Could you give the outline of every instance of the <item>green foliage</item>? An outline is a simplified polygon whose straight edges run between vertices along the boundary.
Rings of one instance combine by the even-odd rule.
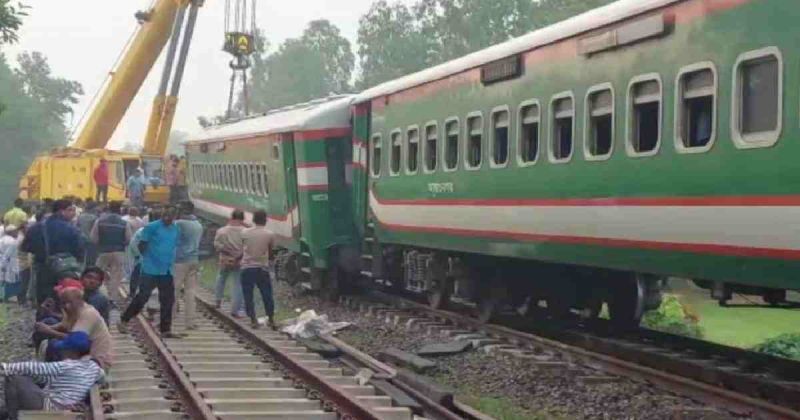
[[[316,20],[309,23],[301,37],[286,40],[276,51],[270,54],[266,53],[266,39],[259,34],[258,39],[260,53],[254,56],[248,84],[250,96],[250,111],[260,112],[337,93],[349,91],[355,59],[349,41],[342,36],[338,28],[326,20]],[[240,95],[237,108],[240,112],[244,110],[244,98]]]
[[[400,3],[390,4],[385,0],[379,0],[374,3],[368,12],[361,19],[358,33],[359,61],[362,72],[357,85],[362,89],[459,57],[524,34],[594,8],[609,4],[612,0],[430,0],[422,0],[410,7]]]
[[[79,84],[52,76],[46,59],[37,53],[19,55],[20,68],[16,70],[11,69],[5,56],[0,53],[0,99],[5,109],[0,115],[0,158],[4,171],[4,176],[0,178],[0,200],[5,203],[11,201],[17,194],[18,181],[37,154],[54,146],[66,144],[65,117],[71,110],[82,90]]]
[[[361,73],[357,86],[362,89],[420,70],[432,63],[430,58],[434,40],[426,37],[416,16],[410,8],[399,2],[391,5],[385,0],[379,0],[372,4],[371,9],[359,20],[358,41],[358,50]]]
[[[13,43],[18,41],[18,37],[17,33],[22,24],[22,17],[26,16],[26,11],[27,7],[18,2],[14,2],[11,0],[0,0],[0,44],[9,43]]]
[[[752,350],[776,356],[791,359],[800,360],[800,333],[786,333],[773,338],[771,338],[754,347]]]
[[[656,310],[650,311],[645,314],[642,320],[642,325],[648,328],[669,333],[698,338],[702,338],[703,334],[703,330],[698,324],[698,320],[691,318],[682,304],[676,295],[665,294],[661,306]]]

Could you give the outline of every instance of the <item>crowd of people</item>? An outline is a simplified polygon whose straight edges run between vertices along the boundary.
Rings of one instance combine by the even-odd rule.
[[[104,373],[113,365],[112,311],[118,311],[117,330],[127,332],[129,322],[143,311],[156,289],[158,294],[159,328],[162,338],[183,338],[172,326],[180,306],[186,331],[196,328],[195,298],[200,276],[200,247],[205,228],[196,217],[191,202],[148,208],[120,203],[66,198],[46,201],[36,206],[28,206],[20,199],[3,216],[0,232],[0,293],[5,304],[15,303],[35,311],[34,333],[31,339],[37,355],[37,361],[0,364],[0,376],[4,376],[5,407],[0,412],[0,419],[15,418],[20,410],[67,410],[84,402],[92,385],[103,381]],[[270,264],[274,242],[273,235],[267,227],[267,213],[255,210],[249,224],[242,210],[233,210],[228,224],[215,232],[214,247],[218,253],[218,272],[215,288],[217,308],[222,305],[226,283],[233,279],[231,315],[237,318],[249,317],[252,329],[260,327],[254,304],[254,289],[258,287],[270,327],[275,329]],[[126,284],[129,300],[125,301],[121,292]],[[176,294],[183,294],[183,303],[176,302]]]

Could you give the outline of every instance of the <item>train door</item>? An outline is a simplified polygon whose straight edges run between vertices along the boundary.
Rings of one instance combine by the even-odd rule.
[[[282,245],[294,251],[298,251],[296,241],[290,239],[299,237],[299,231],[294,231],[298,227],[297,212],[297,187],[293,136],[290,132],[270,136],[268,160],[269,209],[270,227],[283,241]]]
[[[363,237],[365,232],[367,216],[369,183],[370,179],[369,175],[370,155],[371,151],[370,142],[370,103],[364,103],[354,106],[352,115],[353,127],[352,137],[353,151],[352,188],[353,218],[358,234]]]

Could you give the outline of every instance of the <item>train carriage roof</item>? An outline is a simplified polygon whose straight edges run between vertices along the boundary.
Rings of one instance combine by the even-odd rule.
[[[191,144],[214,141],[238,139],[270,134],[348,127],[350,123],[350,107],[355,95],[336,95],[269,111],[263,114],[249,117],[240,120],[212,126],[203,129],[193,134],[185,144]]]
[[[401,91],[426,83],[442,79],[488,63],[584,33],[683,0],[620,0],[606,6],[594,9],[563,21],[465,56],[379,85],[364,91],[356,97],[355,104]]]

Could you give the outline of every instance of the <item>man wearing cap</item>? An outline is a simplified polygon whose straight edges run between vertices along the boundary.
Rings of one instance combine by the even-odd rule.
[[[71,332],[53,345],[64,357],[63,361],[46,363],[36,362],[4,363],[0,364],[0,375],[4,376],[5,411],[0,411],[0,419],[16,419],[20,410],[46,410],[50,411],[69,410],[85,400],[92,386],[103,378],[104,373],[98,362],[88,355],[91,344],[89,336],[85,331]],[[37,382],[47,384],[44,388],[40,388]]]
[[[113,341],[105,321],[95,308],[84,301],[83,283],[74,279],[65,279],[60,282],[56,289],[66,316],[60,323],[52,327],[39,322],[35,323],[35,330],[52,338],[60,339],[66,336],[68,332],[83,331],[91,337],[91,355],[100,365],[103,369],[107,369],[111,366]],[[47,353],[49,360],[58,356],[50,344]]]

